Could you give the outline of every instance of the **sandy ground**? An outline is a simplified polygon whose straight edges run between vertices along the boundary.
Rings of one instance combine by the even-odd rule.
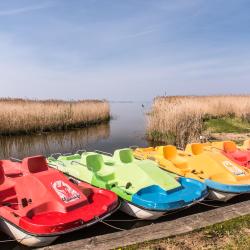
[[[250,133],[242,133],[238,134],[232,133],[214,133],[210,134],[210,137],[217,140],[226,140],[243,141],[249,139],[250,139]]]

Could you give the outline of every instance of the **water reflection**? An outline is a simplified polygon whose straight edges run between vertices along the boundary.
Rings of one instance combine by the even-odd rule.
[[[62,152],[60,153],[74,152],[80,149],[84,149],[88,144],[91,144],[102,139],[107,139],[110,135],[110,127],[109,123],[107,123],[92,127],[76,130],[66,132],[60,132],[37,135],[6,137],[0,137],[0,159],[6,159],[10,157],[15,157],[20,159],[27,156],[40,154],[47,155],[53,153]]]

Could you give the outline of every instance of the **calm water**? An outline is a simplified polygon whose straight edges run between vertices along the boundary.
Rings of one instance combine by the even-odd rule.
[[[104,124],[88,128],[69,131],[70,132],[60,132],[37,135],[26,136],[0,137],[0,159],[6,159],[10,157],[21,159],[27,156],[42,154],[48,156],[53,153],[61,152],[62,153],[74,152],[80,149],[95,150],[101,150],[109,152],[112,152],[116,149],[126,147],[133,145],[146,146],[148,142],[144,139],[145,135],[145,113],[150,104],[148,103],[144,103],[145,108],[142,107],[142,103],[111,103],[111,110],[113,118],[108,124]],[[67,236],[59,240],[71,240],[73,238],[89,237],[95,233],[96,234],[110,232],[110,228],[98,225],[86,230],[67,235]],[[14,242],[10,243],[0,243],[0,249],[26,249]],[[8,239],[8,237],[0,233],[0,241]],[[124,216],[118,212],[117,217]]]
[[[62,152],[63,153],[74,152],[80,149],[94,150],[96,149],[111,152],[118,148],[128,147],[132,145],[145,146],[149,145],[145,138],[145,116],[150,104],[146,102],[144,109],[141,103],[112,103],[111,106],[113,118],[109,124],[105,124],[85,129],[76,130],[67,132],[60,132],[29,136],[7,137],[0,137],[0,158],[6,158],[13,157],[21,159],[26,156],[41,154],[48,156],[52,153]],[[60,243],[118,231],[100,223],[99,223],[91,227],[65,235],[58,239],[55,243]],[[154,223],[171,220],[180,217],[199,212],[205,211],[213,208],[198,204],[188,209],[159,219]],[[129,229],[146,225],[153,223],[144,221],[122,222],[108,222],[123,229]],[[28,249],[19,245],[15,242],[5,243],[0,243],[0,249]],[[242,195],[225,204],[213,202],[213,205],[225,206],[239,201],[248,200],[250,195]],[[118,211],[109,218],[113,220],[135,219]],[[8,237],[0,233],[0,241],[8,240]]]
[[[144,109],[140,103],[111,103],[111,107],[113,119],[108,124],[104,124],[88,128],[69,131],[70,132],[57,132],[38,135],[7,137],[0,137],[0,159],[14,157],[20,159],[27,156],[42,154],[47,156],[53,153],[61,152],[62,153],[74,152],[80,149],[95,150],[103,150],[108,152],[112,152],[116,149],[126,147],[133,145],[146,146],[148,142],[144,139],[145,133],[145,115],[146,109],[150,105],[144,103],[145,107]]]

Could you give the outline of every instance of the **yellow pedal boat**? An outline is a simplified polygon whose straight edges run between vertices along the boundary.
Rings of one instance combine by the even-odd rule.
[[[213,142],[203,143],[202,145],[204,149],[204,150],[213,152],[216,151],[220,152],[222,154],[237,164],[249,169],[250,169],[250,149],[248,149],[250,146],[250,141],[245,141],[243,145],[241,146],[237,145],[235,142],[231,141],[215,141],[217,142]],[[185,152],[193,155],[192,150],[192,145],[190,144],[186,147]]]
[[[226,201],[239,194],[246,193],[250,193],[250,170],[243,167],[235,163],[224,155],[218,150],[206,150],[206,144],[197,143],[188,145],[185,151],[177,150],[175,146],[170,145],[164,146],[144,148],[136,148],[134,151],[134,156],[138,159],[150,159],[156,161],[159,165],[162,168],[173,173],[190,178],[193,178],[205,183],[210,191],[209,198],[212,199]]]

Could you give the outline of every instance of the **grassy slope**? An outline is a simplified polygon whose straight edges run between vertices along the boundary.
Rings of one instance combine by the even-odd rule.
[[[227,118],[215,118],[205,121],[205,128],[211,132],[218,133],[246,133],[250,132],[250,123],[248,123],[248,122],[238,118],[231,118],[225,117]]]
[[[164,249],[178,249],[182,250],[189,249],[236,249],[243,250],[250,249],[250,215],[240,217],[221,223],[210,226],[203,229],[194,231],[187,234],[164,239],[147,242],[129,246],[124,248],[119,248],[124,250],[147,249],[163,250]]]
[[[217,139],[218,135],[212,139],[223,140],[232,140],[241,141],[245,139],[240,139],[241,135],[245,134],[250,133],[250,123],[246,121],[239,118],[233,118],[225,117],[223,118],[213,118],[207,119],[204,121],[203,127],[203,131],[200,133],[209,132],[210,136],[212,136],[216,134],[221,134],[222,138],[218,138]],[[168,134],[164,134],[157,131],[151,131],[150,138],[152,139],[151,144],[155,146],[156,145],[165,144],[176,144],[176,135],[170,133]],[[236,137],[231,138],[233,133]],[[229,139],[229,134],[231,134]]]

